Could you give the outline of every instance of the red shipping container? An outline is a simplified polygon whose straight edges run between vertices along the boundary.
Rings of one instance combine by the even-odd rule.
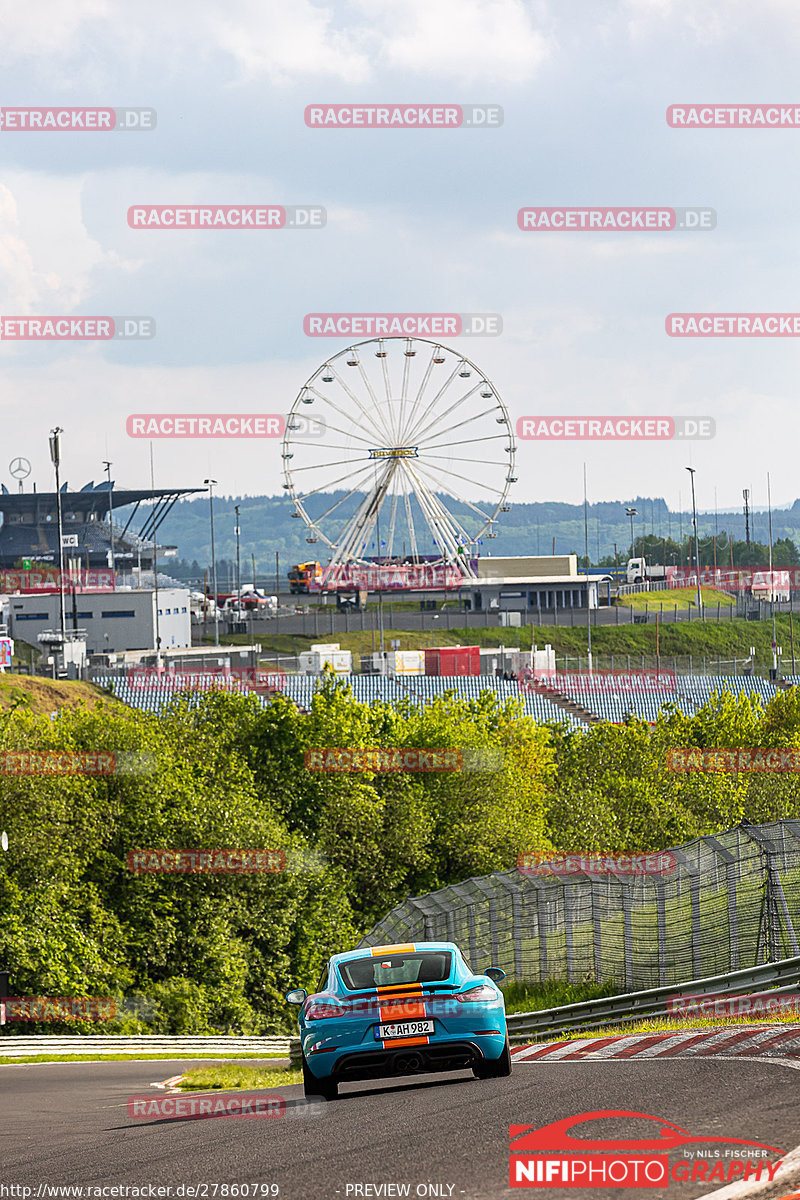
[[[480,646],[447,646],[436,648],[425,648],[425,674],[429,676],[451,677],[456,676],[480,676]]]

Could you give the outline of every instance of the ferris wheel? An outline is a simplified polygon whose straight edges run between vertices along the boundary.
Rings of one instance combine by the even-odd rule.
[[[498,514],[509,511],[508,492],[515,481],[515,445],[508,411],[496,388],[469,358],[435,342],[414,338],[380,338],[361,342],[329,358],[303,385],[288,414],[282,448],[284,488],[294,504],[293,516],[306,522],[308,543],[323,543],[331,550],[331,567],[378,560],[433,561],[457,565],[468,576],[474,547],[484,538],[495,538]]]

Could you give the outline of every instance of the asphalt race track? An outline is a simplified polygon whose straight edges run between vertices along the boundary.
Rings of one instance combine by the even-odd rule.
[[[126,1102],[131,1095],[165,1096],[150,1085],[181,1072],[186,1061],[79,1063],[1,1067],[0,1183],[32,1186],[34,1198],[39,1185],[171,1185],[174,1198],[180,1184],[277,1184],[282,1199],[396,1196],[404,1192],[360,1188],[352,1185],[409,1184],[409,1195],[481,1199],[526,1193],[508,1187],[508,1124],[542,1125],[591,1110],[630,1109],[667,1119],[696,1134],[738,1137],[769,1143],[788,1152],[800,1142],[800,1071],[779,1061],[679,1060],[517,1064],[510,1080],[477,1081],[469,1073],[421,1077],[397,1083],[352,1083],[318,1116],[271,1118],[134,1119],[128,1116]],[[536,1188],[532,1194],[549,1198],[703,1196],[721,1185],[672,1182],[667,1189]],[[302,1098],[301,1087],[282,1089],[289,1113]],[[774,1188],[769,1194],[781,1195],[792,1188]]]

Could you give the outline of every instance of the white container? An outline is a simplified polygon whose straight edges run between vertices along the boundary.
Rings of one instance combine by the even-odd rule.
[[[386,657],[387,667],[387,674],[391,676],[425,675],[425,658],[424,651],[411,650],[389,652]]]
[[[337,675],[348,675],[352,673],[352,651],[340,651],[338,643],[334,646],[323,649],[317,647],[300,654],[299,659],[301,673],[307,675],[318,675],[322,673],[326,666],[330,666]]]

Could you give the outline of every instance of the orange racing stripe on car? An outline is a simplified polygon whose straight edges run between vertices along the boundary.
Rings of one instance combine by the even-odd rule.
[[[425,1019],[427,1015],[422,984],[411,985],[407,994],[401,999],[396,999],[396,989],[390,985],[377,988],[379,1003],[379,1019],[381,1024]],[[383,1048],[427,1045],[430,1039],[427,1034],[413,1037],[382,1039]],[[381,997],[386,997],[387,1003],[380,1003]],[[388,998],[387,993],[392,994],[392,1000]]]

